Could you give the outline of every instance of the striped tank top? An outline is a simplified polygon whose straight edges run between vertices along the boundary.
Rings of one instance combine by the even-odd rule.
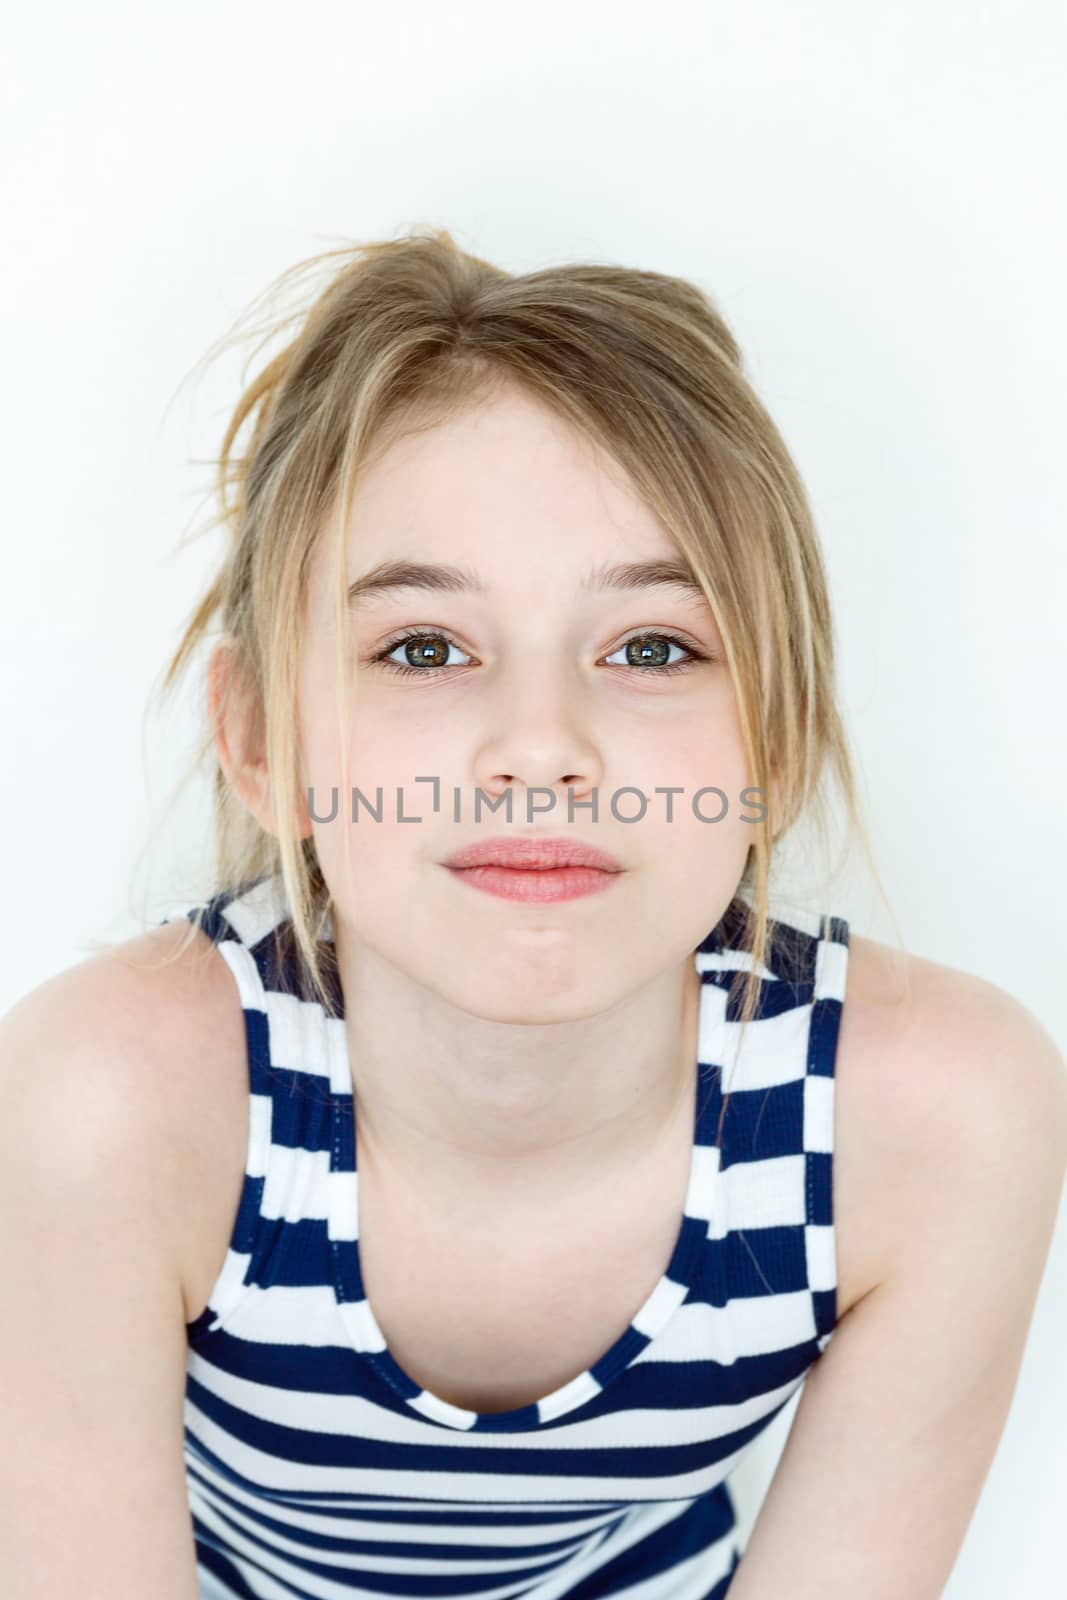
[[[498,1413],[477,1413],[444,1401],[414,1382],[390,1354],[365,1294],[360,1269],[357,1152],[354,1100],[339,984],[330,993],[337,1017],[312,998],[285,933],[292,928],[281,876],[267,876],[162,919],[195,918],[229,965],[244,1016],[250,1099],[245,1176],[229,1247],[207,1306],[186,1329],[185,1465],[201,1600],[410,1600],[723,1600],[741,1558],[728,1477],[753,1441],[789,1401],[833,1335],[837,1314],[832,1178],[834,1066],[848,955],[848,923],[830,915],[774,920],[755,1013],[738,1051],[740,1003],[735,976],[753,965],[742,939],[744,904],[737,899],[693,953],[701,979],[697,1086],[688,1194],[670,1262],[629,1326],[593,1366],[533,1404]]]

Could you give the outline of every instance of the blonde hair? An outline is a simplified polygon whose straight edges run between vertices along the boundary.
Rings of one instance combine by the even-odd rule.
[[[489,394],[498,381],[515,381],[604,449],[626,472],[693,568],[718,625],[736,694],[751,783],[773,798],[776,830],[757,825],[737,894],[752,966],[737,973],[744,1023],[751,1019],[773,929],[767,902],[773,853],[800,817],[812,818],[826,837],[832,779],[877,879],[836,694],[832,622],[824,567],[807,495],[786,445],[744,374],[739,346],[709,296],[681,277],[623,266],[576,262],[514,275],[460,248],[446,229],[425,229],[391,240],[347,244],[299,262],[267,288],[266,297],[324,268],[328,279],[311,303],[270,326],[262,345],[296,319],[296,333],[245,388],[229,421],[214,468],[228,551],[167,666],[161,694],[169,694],[215,621],[229,638],[262,735],[277,837],[261,829],[214,761],[215,882],[233,887],[281,872],[302,972],[319,1000],[330,1009],[329,941],[322,938],[331,903],[311,838],[298,838],[296,803],[300,781],[295,709],[304,595],[311,551],[324,522],[338,509],[343,529],[360,471],[399,434],[434,423]],[[347,705],[343,541],[338,541],[336,588],[338,701]],[[207,728],[193,766],[212,753],[213,729]],[[347,770],[348,718],[341,731]]]

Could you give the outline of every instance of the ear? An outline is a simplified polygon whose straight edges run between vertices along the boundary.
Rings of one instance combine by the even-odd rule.
[[[278,829],[271,797],[265,746],[265,727],[262,707],[241,661],[237,644],[227,636],[216,646],[210,658],[207,673],[208,712],[219,763],[236,793],[263,830],[277,837]],[[307,837],[313,830],[304,802],[298,798],[297,811],[298,837]]]

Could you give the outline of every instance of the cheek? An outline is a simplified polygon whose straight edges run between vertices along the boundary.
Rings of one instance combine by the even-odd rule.
[[[417,887],[420,862],[451,817],[452,783],[461,781],[446,766],[446,747],[455,743],[440,730],[421,738],[407,725],[363,709],[349,725],[348,769],[344,770],[341,732],[333,719],[316,716],[307,717],[303,741],[304,798],[311,789],[315,849],[334,898],[373,917],[410,901]]]
[[[721,896],[725,904],[742,873],[757,824],[742,819],[756,815],[756,805],[741,794],[751,784],[737,720],[722,707],[719,714],[691,720],[631,749],[627,768],[636,775],[619,777],[618,784],[632,784],[646,795],[647,808],[639,823],[626,823],[620,831],[628,836],[641,856],[654,862],[660,892],[679,906]],[[640,803],[635,795],[623,794],[618,803],[620,813],[628,818],[639,814]],[[610,810],[601,805],[601,819],[610,819]]]
[[[423,822],[399,822],[394,793],[384,786],[380,807],[373,789],[359,784],[368,803],[359,802],[354,822],[350,791],[340,790],[336,819],[314,825],[315,849],[333,899],[343,908],[346,921],[372,943],[381,939],[384,928],[402,930],[410,925],[413,911],[419,906],[426,868],[420,857],[432,835],[433,820],[427,805]],[[421,814],[405,807],[400,816]],[[370,807],[380,810],[381,820],[377,820]]]
[[[673,797],[673,810],[691,812],[692,797],[701,789],[715,787],[727,794],[731,814],[742,805],[740,793],[750,782],[738,720],[731,704],[709,708],[706,714],[695,716],[656,729],[653,734],[630,742],[624,761],[612,763],[613,769],[633,773],[618,780],[641,787],[649,798],[649,813],[665,817],[668,796],[654,792],[668,787],[683,791]],[[722,804],[712,794],[697,802],[702,812],[713,816]]]
[[[347,773],[343,766],[343,709],[321,691],[316,695],[306,694],[300,714],[302,761],[309,780],[324,786],[357,786],[370,796],[378,785],[387,790],[398,783],[410,785],[413,775],[432,769],[425,766],[429,729],[412,728],[404,719],[387,715],[374,705],[360,704],[353,694],[347,712]]]

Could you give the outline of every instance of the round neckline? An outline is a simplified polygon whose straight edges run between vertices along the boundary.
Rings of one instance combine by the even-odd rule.
[[[320,1005],[319,1012],[331,1038],[332,1130],[327,1225],[335,1302],[352,1346],[403,1404],[426,1420],[456,1431],[512,1432],[533,1429],[576,1412],[619,1377],[666,1326],[693,1288],[715,1202],[719,1154],[711,1135],[720,1098],[718,1070],[704,1064],[716,1016],[709,994],[716,984],[706,981],[699,957],[710,947],[705,939],[691,957],[700,980],[689,1165],[685,1200],[668,1265],[625,1329],[596,1362],[563,1385],[525,1405],[495,1412],[480,1412],[448,1402],[412,1379],[391,1353],[364,1288],[359,1244],[358,1145],[353,1087],[342,1000],[339,1016],[328,1019]]]

